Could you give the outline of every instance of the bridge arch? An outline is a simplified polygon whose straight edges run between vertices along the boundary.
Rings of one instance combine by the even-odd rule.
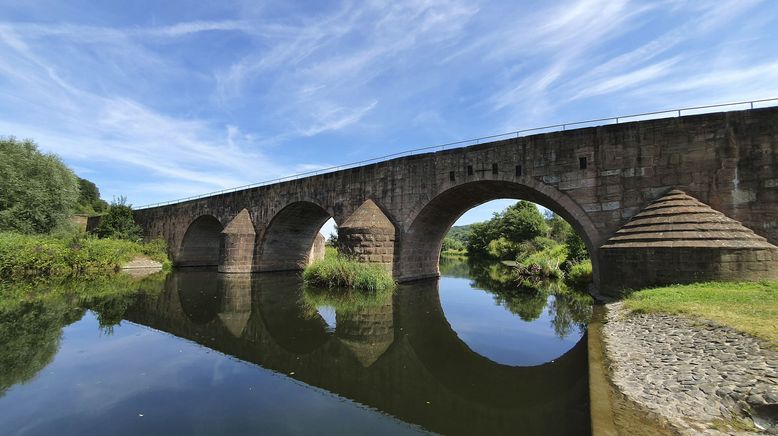
[[[263,233],[259,250],[257,265],[259,272],[301,270],[308,262],[312,247],[317,234],[326,221],[332,217],[328,211],[318,204],[310,201],[298,201],[289,204],[275,214]]]
[[[176,266],[187,267],[218,266],[220,257],[221,233],[223,229],[221,222],[215,217],[211,215],[202,215],[191,222],[186,231],[174,262]]]
[[[418,205],[400,242],[399,262],[395,269],[395,275],[398,281],[406,281],[439,276],[438,266],[441,246],[446,233],[461,215],[474,207],[495,199],[510,198],[529,201],[546,207],[566,220],[583,239],[593,263],[593,279],[598,283],[598,263],[596,247],[601,242],[599,233],[587,214],[572,198],[553,187],[533,180],[524,180],[519,182],[496,180],[483,180],[459,184],[444,190],[428,202]]]

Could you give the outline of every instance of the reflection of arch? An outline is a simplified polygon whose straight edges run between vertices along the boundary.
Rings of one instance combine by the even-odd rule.
[[[584,241],[590,254],[594,254],[596,246],[599,242],[599,233],[584,211],[567,195],[550,186],[531,180],[527,180],[520,183],[504,181],[489,181],[485,180],[461,184],[443,192],[421,207],[411,223],[400,244],[400,267],[397,272],[398,280],[403,281],[439,276],[438,269],[440,249],[446,233],[458,218],[469,209],[489,201],[502,198],[515,198],[530,201],[546,207],[567,220]],[[597,280],[598,267],[596,256],[592,256],[595,280]]]
[[[215,319],[218,315],[220,309],[222,293],[219,290],[217,278],[218,276],[211,271],[201,271],[193,270],[186,273],[173,275],[173,286],[178,295],[179,301],[182,309],[187,318],[196,324],[204,325]]]
[[[515,367],[496,363],[472,351],[457,335],[446,320],[439,297],[437,280],[424,280],[405,285],[398,289],[398,311],[400,315],[400,324],[418,359],[441,384],[465,398],[475,399],[480,403],[502,408],[515,408],[547,402],[565,401],[567,391],[578,388],[586,368],[586,336],[563,355],[551,362],[540,365],[527,367]]]
[[[288,205],[274,216],[264,233],[260,249],[259,262],[259,271],[286,271],[302,269],[307,262],[315,239],[319,230],[331,216],[323,207],[311,202],[301,201]]]
[[[302,281],[297,273],[280,273],[276,274],[260,274],[254,279],[258,281],[259,314],[268,333],[279,346],[288,351],[298,354],[308,354],[323,346],[330,338],[325,320],[317,313],[306,313],[300,303],[302,297],[301,290]]]
[[[183,239],[175,261],[176,266],[216,266],[219,262],[222,226],[218,219],[210,215],[203,215],[194,220],[189,226],[185,234]]]

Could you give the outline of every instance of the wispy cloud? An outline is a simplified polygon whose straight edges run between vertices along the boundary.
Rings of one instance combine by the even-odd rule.
[[[360,160],[410,147],[561,121],[619,113],[778,94],[778,54],[773,48],[778,32],[778,3],[754,0],[699,2],[684,0],[568,0],[554,3],[476,2],[461,0],[397,1],[344,1],[301,5],[285,2],[186,5],[189,19],[181,22],[159,7],[137,15],[119,5],[96,5],[87,12],[64,4],[49,14],[37,4],[20,3],[7,11],[0,28],[0,134],[34,137],[45,149],[61,154],[70,164],[88,172],[109,195],[132,192],[134,203],[161,200],[274,178],[291,172],[334,164],[331,156]],[[17,21],[17,16],[40,17],[40,21]]]

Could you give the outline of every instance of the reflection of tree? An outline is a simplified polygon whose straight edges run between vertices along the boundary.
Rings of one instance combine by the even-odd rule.
[[[78,320],[83,316],[84,310],[73,307],[61,300],[27,303],[18,305],[12,309],[6,309],[0,310],[0,341],[3,345],[0,349],[0,396],[4,394],[6,390],[15,384],[23,383],[31,379],[42,369],[49,364],[58,350],[62,328],[67,325]]]
[[[496,303],[504,307],[525,321],[537,320],[547,306],[554,330],[560,338],[564,338],[577,328],[580,333],[585,329],[591,315],[593,301],[588,294],[578,292],[569,288],[561,280],[545,280],[533,282],[531,286],[524,286],[516,279],[512,268],[502,263],[476,258],[472,258],[459,263],[466,263],[466,267],[453,265],[457,259],[447,259],[446,270],[451,271],[469,271],[469,277],[473,282],[471,286],[491,293]],[[441,262],[441,272],[443,267]]]
[[[564,292],[556,293],[550,304],[549,313],[553,315],[552,324],[557,335],[561,338],[567,337],[575,326],[579,333],[583,333],[591,317],[593,300],[589,295],[574,291],[569,290]]]
[[[92,281],[73,281],[57,283],[45,282],[38,285],[40,289],[28,284],[15,287],[4,285],[0,291],[4,297],[0,309],[0,381],[0,397],[10,386],[28,381],[51,362],[58,350],[63,327],[81,319],[86,307],[95,311],[101,328],[109,330],[121,321],[127,308],[133,303],[139,292],[147,293],[151,290],[161,290],[164,276],[154,276],[140,281],[121,275]]]
[[[441,255],[439,263],[440,274],[447,277],[466,278],[471,278],[469,264],[464,256],[455,256]]]

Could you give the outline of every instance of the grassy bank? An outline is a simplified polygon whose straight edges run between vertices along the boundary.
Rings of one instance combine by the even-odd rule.
[[[368,293],[375,293],[393,289],[395,285],[391,276],[382,265],[368,264],[342,256],[326,257],[314,262],[304,269],[303,278],[306,285],[315,287],[330,288],[352,289]]]
[[[138,256],[144,256],[160,262],[167,267],[169,263],[163,241],[155,241],[146,244],[131,241],[105,238],[101,239],[85,235],[79,235],[68,237],[59,237],[48,235],[26,235],[6,232],[0,234],[0,281],[13,282],[72,276],[104,275],[116,272],[124,264]]]
[[[680,285],[642,290],[631,294],[625,300],[626,307],[633,311],[645,313],[659,312],[690,315],[714,321],[765,340],[773,349],[778,350],[778,282],[744,283],[724,283],[716,282],[687,285]]]

